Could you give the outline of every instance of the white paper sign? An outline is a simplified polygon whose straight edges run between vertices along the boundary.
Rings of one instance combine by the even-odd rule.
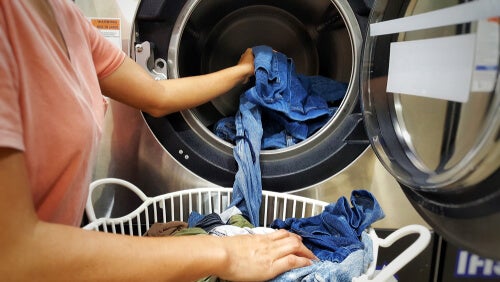
[[[474,60],[475,34],[467,34],[447,37],[391,43],[388,75],[387,92],[415,95],[420,96],[441,99],[458,102],[467,102],[471,88],[471,83]]]

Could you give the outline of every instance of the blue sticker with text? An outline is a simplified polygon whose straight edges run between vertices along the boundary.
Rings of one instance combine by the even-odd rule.
[[[491,259],[483,258],[479,256],[464,250],[459,250],[457,254],[457,259],[455,269],[455,277],[480,278],[478,277],[487,278],[500,278],[500,261],[496,261]]]

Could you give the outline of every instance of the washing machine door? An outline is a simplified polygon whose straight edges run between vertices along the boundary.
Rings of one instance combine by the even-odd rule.
[[[500,0],[481,0],[464,3],[457,1],[414,0],[410,1],[375,1],[370,20],[369,33],[364,47],[361,80],[362,105],[366,129],[373,149],[385,168],[395,177],[414,206],[426,221],[449,242],[489,258],[500,259],[500,141],[500,89],[498,80],[500,30],[499,26]]]

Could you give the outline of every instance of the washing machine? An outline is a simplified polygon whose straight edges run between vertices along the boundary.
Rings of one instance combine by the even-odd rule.
[[[356,189],[366,189],[373,193],[386,213],[386,218],[374,224],[375,229],[394,229],[413,223],[426,225],[446,241],[487,258],[500,259],[500,131],[500,93],[498,79],[500,32],[499,24],[500,2],[496,0],[459,1],[405,0],[401,1],[381,0],[130,0],[100,1],[76,0],[77,4],[102,32],[141,65],[156,79],[172,79],[212,72],[235,64],[246,47],[268,45],[292,58],[299,74],[324,76],[349,85],[344,98],[338,105],[338,111],[324,126],[306,140],[289,147],[261,152],[262,189],[295,194],[332,202]],[[191,188],[221,186],[231,187],[237,170],[232,144],[217,137],[211,130],[215,122],[236,112],[243,87],[237,87],[225,95],[199,107],[157,118],[114,101],[110,101],[103,138],[93,178],[118,177],[134,183],[150,196]],[[133,197],[108,188],[94,199],[97,215],[119,215],[136,206]],[[119,22],[120,29],[114,29],[110,22]]]

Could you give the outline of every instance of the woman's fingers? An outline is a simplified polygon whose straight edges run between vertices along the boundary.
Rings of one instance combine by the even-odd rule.
[[[309,260],[316,260],[317,258],[302,242],[302,238],[294,233],[289,232],[285,230],[279,230],[275,232],[268,235],[274,236],[273,240],[276,240],[276,250],[279,256],[286,256],[292,254],[302,257],[306,258]]]
[[[274,261],[272,268],[276,274],[275,276],[292,269],[308,266],[312,264],[311,260],[300,256],[292,255],[289,255],[282,257]]]
[[[243,54],[242,54],[238,63],[238,65],[243,66],[247,69],[248,69],[247,74],[243,80],[243,84],[246,84],[249,80],[254,74],[254,57],[253,52],[251,48],[247,48]]]

